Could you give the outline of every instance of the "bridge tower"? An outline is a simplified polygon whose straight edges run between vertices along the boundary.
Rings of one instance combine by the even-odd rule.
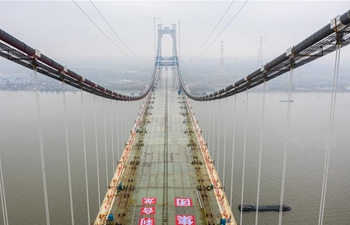
[[[158,40],[157,53],[156,62],[158,66],[173,66],[177,65],[178,59],[177,55],[176,36],[176,24],[172,24],[171,28],[166,26],[164,27],[163,28],[162,24],[158,24]],[[164,35],[167,34],[171,35],[173,42],[172,56],[169,58],[164,58],[162,55],[162,42],[161,42],[163,35]]]

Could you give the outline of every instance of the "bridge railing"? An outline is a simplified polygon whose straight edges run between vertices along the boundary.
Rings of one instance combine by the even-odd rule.
[[[199,145],[204,161],[211,183],[214,188],[214,194],[219,207],[221,213],[221,217],[226,219],[227,224],[237,225],[235,219],[228,201],[218,174],[216,170],[212,159],[208,150],[207,145],[201,133],[201,130],[191,106],[189,98],[186,97],[186,103],[192,123]]]
[[[98,214],[95,220],[94,225],[99,225],[106,224],[107,218],[111,211],[111,209],[114,203],[117,192],[117,189],[120,182],[126,169],[128,160],[133,146],[135,141],[136,132],[139,127],[144,115],[149,101],[152,94],[148,94],[145,101],[140,110],[137,117],[134,125],[131,131],[131,133],[125,147],[122,155],[118,163],[118,165],[108,188],[108,190],[103,201]]]

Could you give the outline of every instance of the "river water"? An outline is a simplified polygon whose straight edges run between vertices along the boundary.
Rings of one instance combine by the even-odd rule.
[[[230,200],[231,180],[233,178],[233,213],[239,223],[240,213],[237,208],[241,201],[243,155],[246,118],[247,118],[246,152],[244,194],[244,204],[256,204],[260,142],[262,118],[262,93],[249,93],[247,102],[246,94],[242,93],[235,97],[213,103],[193,103],[206,140],[216,163],[223,182],[222,172],[225,171],[225,185],[227,196]],[[284,203],[292,207],[292,211],[283,213],[282,224],[317,224],[318,220],[322,186],[325,151],[327,143],[331,98],[331,93],[294,93],[292,96],[290,125],[288,143],[285,190]],[[333,140],[332,140],[328,181],[325,207],[324,224],[349,224],[350,216],[348,209],[350,205],[350,165],[348,161],[350,157],[349,145],[350,121],[349,93],[338,93],[336,105]],[[260,205],[266,205],[271,204],[278,205],[280,201],[283,157],[287,119],[287,109],[288,103],[279,101],[288,99],[287,93],[266,93],[265,105],[264,128],[262,147],[262,161],[260,195]],[[259,224],[278,224],[278,212],[264,212],[259,214]],[[255,224],[255,212],[243,213],[243,224]],[[227,124],[226,130],[227,134],[226,143],[225,168],[223,163],[225,143],[225,119]],[[235,132],[235,144],[233,149],[233,125],[236,121]],[[219,160],[216,149],[220,149]],[[246,115],[246,105],[248,101],[248,111]],[[233,162],[233,177],[231,172]],[[235,155],[232,160],[232,151]],[[236,103],[236,111],[233,110]],[[209,120],[211,124],[205,122]],[[213,130],[213,120],[215,125]]]
[[[2,162],[8,214],[10,224],[45,224],[45,213],[40,158],[35,92],[9,92],[1,91],[0,96],[0,149]],[[247,117],[246,154],[244,204],[256,204],[260,139],[260,129],[262,121],[262,93],[249,93],[247,101],[245,93],[229,99],[208,103],[191,102],[223,182],[223,172],[225,176],[225,189],[229,200],[231,196],[231,179],[232,183],[233,211],[238,222],[241,215],[237,208],[241,201],[242,169],[245,129],[245,122]],[[328,133],[331,93],[292,93],[290,128],[289,132],[284,203],[292,206],[292,211],[283,213],[282,224],[317,224],[320,204],[323,172]],[[133,103],[118,103],[96,97],[96,107],[94,107],[94,96],[84,93],[84,113],[86,130],[89,194],[91,221],[95,218],[99,207],[98,194],[95,128],[95,110],[97,117],[97,130],[100,188],[100,195],[102,199],[113,170],[112,154],[117,158],[120,154],[128,133],[137,115],[141,102]],[[51,224],[71,224],[66,147],[62,93],[40,93],[42,123],[50,217]],[[324,224],[348,225],[350,220],[350,162],[350,137],[350,93],[338,93],[336,108],[333,138],[331,148],[329,172],[325,209]],[[262,145],[262,161],[260,195],[260,204],[279,204],[280,199],[283,155],[285,137],[287,109],[288,103],[279,102],[287,99],[287,93],[267,93],[265,103],[264,131]],[[87,218],[83,148],[82,111],[80,92],[75,93],[69,92],[67,96],[67,114],[72,180],[72,187],[75,224],[87,224]],[[259,213],[259,224],[278,224],[278,213],[274,212]],[[254,224],[256,213],[243,213],[243,224]],[[106,166],[106,148],[107,150],[107,169]],[[246,116],[246,104],[249,110]],[[108,181],[105,175],[108,169]],[[0,223],[3,223],[1,212]],[[112,131],[114,138],[112,144]],[[233,149],[233,138],[235,142]]]

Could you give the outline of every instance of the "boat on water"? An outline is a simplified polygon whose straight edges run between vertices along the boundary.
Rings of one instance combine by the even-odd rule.
[[[281,100],[278,102],[294,102],[294,100]]]
[[[259,213],[260,212],[271,211],[280,211],[280,205],[260,205],[258,208]],[[243,212],[254,211],[256,211],[257,210],[256,206],[247,204],[243,204]],[[282,210],[283,211],[290,211],[291,209],[291,207],[287,205],[283,205]],[[241,212],[241,205],[239,205],[238,208]]]

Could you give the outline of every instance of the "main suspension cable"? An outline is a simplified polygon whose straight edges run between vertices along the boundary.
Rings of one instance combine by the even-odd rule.
[[[140,64],[140,63],[136,61],[132,58],[126,53],[116,44],[115,43],[99,26],[90,18],[92,17],[89,17],[87,13],[77,4],[75,0],[72,0],[74,3],[81,11],[94,25],[112,44],[120,51],[131,60],[136,63],[139,64]]]
[[[219,37],[225,30],[236,17],[244,7],[248,1],[249,0],[246,0],[239,10],[237,12],[231,19],[228,23],[215,38],[207,47],[204,51],[203,51],[197,56],[193,59],[191,60],[195,60],[196,59],[206,52],[209,48]]]
[[[134,52],[129,48],[121,38],[112,27],[110,24],[102,14],[96,6],[92,1],[93,0],[89,0],[90,2],[96,10],[106,23],[112,31],[121,42],[130,52],[134,57],[142,63],[144,63],[140,58],[136,56]]]
[[[217,23],[215,27],[213,28],[211,32],[206,39],[202,44],[200,47],[191,58],[191,59],[195,57],[195,56],[202,48],[211,36],[218,26],[228,11],[231,7],[235,0],[232,0],[230,4],[220,19]]]

